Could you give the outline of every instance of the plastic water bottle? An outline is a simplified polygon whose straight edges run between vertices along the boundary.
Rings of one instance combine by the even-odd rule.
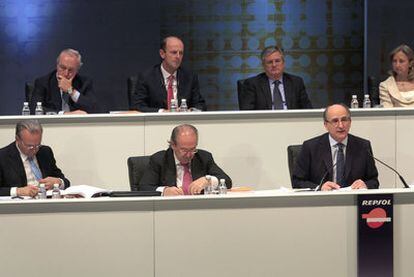
[[[170,112],[177,112],[177,100],[175,99],[171,99],[170,108]]]
[[[182,99],[181,101],[181,105],[179,110],[181,111],[179,112],[186,112],[188,111],[188,107],[187,104],[186,99]]]
[[[35,115],[43,115],[44,113],[42,105],[42,102],[37,102],[37,104],[35,110]]]
[[[227,187],[225,181],[225,179],[220,179],[219,186],[218,191],[219,189],[219,193],[220,195],[227,194]]]
[[[364,95],[363,108],[371,108],[371,102],[368,94],[366,94]]]
[[[39,186],[38,199],[47,199],[47,197],[45,185],[44,183],[41,183]]]
[[[210,175],[206,175],[205,178],[206,178],[208,183],[206,187],[204,189],[204,193],[205,195],[212,194],[212,188],[211,177]]]
[[[30,115],[30,111],[29,104],[28,102],[24,102],[23,104],[22,113],[23,116],[28,116]]]
[[[61,197],[60,189],[59,188],[59,184],[54,184],[53,186],[52,195],[52,199],[60,199]]]
[[[352,109],[359,108],[359,104],[358,102],[357,95],[352,95],[351,106]]]

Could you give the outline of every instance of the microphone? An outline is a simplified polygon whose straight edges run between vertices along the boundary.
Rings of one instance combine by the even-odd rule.
[[[332,166],[327,169],[324,174],[320,181],[318,186],[315,189],[315,191],[320,191],[322,187],[323,182],[329,172],[336,166],[336,161]]]
[[[370,150],[371,149],[367,149],[368,152],[372,158],[380,163],[391,170],[396,174],[397,174],[399,178],[403,184],[405,188],[410,188],[408,184],[406,182],[404,178],[400,175],[398,171],[390,166],[384,162],[373,156],[373,155]]]

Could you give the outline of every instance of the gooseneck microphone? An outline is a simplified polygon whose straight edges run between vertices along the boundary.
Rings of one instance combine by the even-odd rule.
[[[323,176],[320,181],[318,186],[315,189],[315,191],[320,191],[322,187],[322,185],[324,181],[324,180],[330,171],[336,166],[336,162],[326,170]]]
[[[380,163],[394,172],[399,178],[403,184],[405,188],[410,188],[410,187],[406,182],[404,178],[400,175],[398,171],[384,162],[374,156],[373,155],[370,150],[371,149],[367,149],[368,152],[372,158]]]

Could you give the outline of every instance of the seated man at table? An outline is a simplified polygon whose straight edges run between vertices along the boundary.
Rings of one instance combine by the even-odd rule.
[[[52,189],[54,184],[59,184],[61,189],[64,189],[70,185],[70,182],[56,165],[56,162],[51,148],[47,146],[41,145],[42,135],[43,130],[41,124],[36,120],[27,120],[17,123],[16,128],[15,141],[0,150],[0,196],[28,196],[33,197],[37,195],[38,191],[37,183],[41,183],[45,184],[46,189]]]
[[[256,76],[249,78],[244,81],[244,91],[240,98],[239,106],[240,110],[262,110],[311,109],[312,105],[308,97],[302,78],[285,72],[285,57],[283,49],[276,46],[269,46],[264,49],[261,54],[262,65],[265,71]]]
[[[205,175],[212,175],[212,184],[217,184],[219,179],[225,179],[227,188],[232,188],[232,181],[228,175],[215,163],[211,153],[197,148],[198,140],[198,130],[192,125],[185,124],[177,126],[173,129],[169,143],[170,147],[166,150],[160,151],[152,155],[147,169],[139,183],[140,190],[156,190],[162,192],[164,196],[177,195],[193,195],[202,193],[203,189],[209,184]]]
[[[378,176],[378,172],[373,158],[371,145],[369,141],[349,134],[351,123],[351,114],[349,108],[342,104],[336,104],[327,107],[323,113],[324,125],[328,132],[320,136],[311,139],[304,142],[300,153],[297,159],[293,174],[293,188],[314,188],[324,190],[331,190],[349,186],[353,189],[379,188]]]
[[[205,101],[200,92],[198,75],[182,67],[181,65],[184,53],[184,43],[178,37],[170,36],[163,39],[159,52],[162,62],[150,68],[138,76],[138,81],[131,105],[131,108],[141,112],[168,112],[170,108],[171,99],[176,99],[179,107],[182,99],[186,99],[187,105],[190,110],[206,110],[206,106]]]
[[[65,49],[60,54],[57,59],[56,69],[46,75],[35,80],[33,94],[32,98],[30,102],[30,108],[33,115],[37,102],[41,102],[45,112],[52,112],[68,114],[80,114],[97,112],[97,101],[95,97],[91,79],[81,75],[78,72],[82,64],[80,53],[76,50],[72,49]]]

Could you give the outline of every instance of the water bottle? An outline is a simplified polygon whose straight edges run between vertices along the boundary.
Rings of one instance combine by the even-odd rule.
[[[171,99],[170,108],[170,112],[177,112],[177,100],[175,99]]]
[[[359,104],[358,102],[357,95],[352,95],[351,106],[352,109],[359,108]]]
[[[23,116],[28,116],[30,115],[30,111],[29,104],[28,102],[24,102],[23,104],[22,113]]]
[[[39,185],[38,198],[39,199],[47,199],[47,195],[45,185],[46,184],[42,183]]]
[[[225,179],[220,179],[219,186],[219,193],[220,195],[227,194],[227,187],[225,181]]]
[[[371,102],[368,94],[366,94],[364,95],[363,108],[371,108]]]
[[[44,113],[42,105],[42,102],[37,102],[37,104],[35,110],[35,115],[43,115]]]
[[[212,188],[211,177],[210,175],[206,175],[205,178],[206,178],[208,183],[206,187],[204,189],[204,193],[205,195],[212,194]]]
[[[188,111],[188,107],[187,104],[186,99],[182,99],[181,101],[180,112],[186,112]]]
[[[59,188],[59,184],[54,184],[53,186],[52,195],[52,199],[60,199],[61,197],[60,189]]]

